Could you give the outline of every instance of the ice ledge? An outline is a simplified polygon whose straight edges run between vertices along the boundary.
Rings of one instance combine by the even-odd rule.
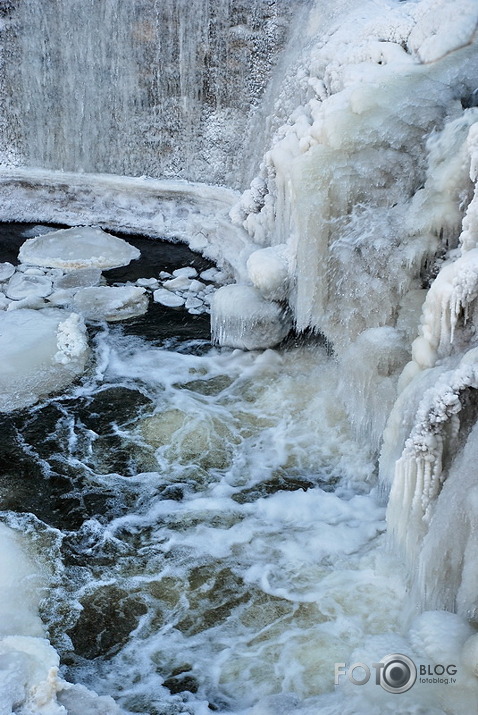
[[[236,279],[246,278],[245,263],[252,249],[251,240],[242,228],[232,225],[229,212],[238,199],[239,193],[228,188],[177,180],[161,180],[142,177],[137,178],[105,174],[82,174],[26,168],[0,169],[0,190],[2,199],[0,207],[0,221],[14,221],[60,223],[73,226],[92,225],[128,233],[141,233],[152,237],[184,242],[223,267],[229,268]]]

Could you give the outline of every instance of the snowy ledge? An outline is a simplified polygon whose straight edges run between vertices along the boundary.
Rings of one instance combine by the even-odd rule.
[[[140,233],[151,237],[184,242],[192,249],[201,253],[223,267],[231,268],[237,281],[244,278],[246,261],[252,249],[251,240],[243,229],[231,224],[229,212],[240,196],[233,189],[183,181],[158,180],[142,177],[136,178],[105,174],[82,174],[24,168],[0,169],[0,188],[2,199],[0,207],[0,221],[14,221],[60,223],[68,225],[93,225],[126,233]]]

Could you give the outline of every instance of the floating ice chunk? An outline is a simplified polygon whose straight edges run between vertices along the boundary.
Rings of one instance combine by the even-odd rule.
[[[45,297],[51,294],[53,289],[51,280],[45,276],[29,275],[19,273],[15,273],[10,279],[6,289],[6,296],[14,300],[19,300],[31,297]]]
[[[193,296],[187,298],[185,305],[186,309],[198,308],[202,306],[203,305],[203,301]]]
[[[72,303],[73,297],[76,291],[73,289],[63,289],[59,290],[55,290],[48,298],[48,303],[54,306],[67,306]]]
[[[12,276],[15,271],[15,268],[11,263],[7,262],[2,262],[4,263],[0,263],[0,281],[4,281],[8,279]]]
[[[70,316],[63,311],[55,309],[33,310],[27,308],[0,313],[0,352],[2,359],[0,366],[0,411],[7,412],[35,403],[40,397],[63,388],[83,371],[87,354],[87,343],[85,326],[79,316]]]
[[[154,278],[140,278],[136,280],[136,285],[147,288],[152,289],[158,288],[159,284],[158,280]]]
[[[88,319],[98,320],[117,321],[144,314],[148,307],[148,297],[144,288],[132,286],[123,286],[117,287],[107,286],[81,288],[74,296],[73,303],[74,308]]]
[[[181,277],[192,278],[197,276],[198,275],[197,270],[193,267],[182,267],[184,268],[175,269],[172,274],[176,277]]]
[[[42,269],[37,267],[33,267],[29,266],[30,267],[26,267],[24,271],[23,271],[25,275],[38,276],[44,276],[46,272]]]
[[[220,272],[215,268],[210,268],[200,273],[200,278],[207,281],[215,281],[216,277]]]
[[[163,287],[167,289],[172,291],[183,290],[188,290],[192,282],[190,279],[184,276],[179,276],[163,283]]]
[[[170,291],[163,288],[154,291],[153,296],[154,301],[168,307],[179,307],[184,305],[185,301],[182,297],[177,295]]]
[[[68,269],[79,268],[111,268],[128,265],[131,260],[139,258],[140,251],[123,240],[107,233],[98,228],[84,227],[76,227],[52,232],[26,241],[20,248],[19,257],[22,262],[40,266],[57,267]]]
[[[55,288],[60,289],[65,289],[86,287],[95,286],[100,283],[102,275],[101,270],[97,268],[87,268],[69,271],[65,274],[62,274],[55,282]]]
[[[7,298],[4,293],[0,292],[0,310],[6,309],[11,302],[10,299]]]
[[[195,292],[195,293],[203,291],[206,287],[205,284],[198,280],[194,279],[192,279],[189,286],[188,290],[191,292]]]
[[[233,284],[221,288],[216,291],[211,306],[211,325],[213,340],[219,345],[248,350],[262,349],[274,346],[284,339],[290,330],[292,325],[289,314],[277,303],[265,301],[255,287]]]
[[[46,302],[43,298],[35,296],[28,296],[20,300],[14,300],[10,301],[7,307],[7,311],[17,310],[25,308],[38,310],[47,306]]]
[[[172,274],[166,271],[161,271],[159,275],[160,280],[164,280],[172,277]]]
[[[267,300],[282,300],[287,296],[289,285],[289,270],[286,252],[288,247],[284,244],[279,245],[257,250],[251,254],[247,262],[247,268],[249,277],[254,285]]]

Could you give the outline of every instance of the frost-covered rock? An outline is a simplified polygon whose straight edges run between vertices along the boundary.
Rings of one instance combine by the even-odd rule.
[[[181,296],[179,296],[168,290],[163,288],[160,288],[154,291],[153,296],[154,301],[168,307],[179,307],[184,305],[185,301]]]
[[[20,300],[32,297],[40,298],[50,295],[53,289],[51,280],[45,276],[41,275],[31,275],[16,273],[10,278],[6,288],[6,294],[8,298],[15,300]]]
[[[62,389],[83,371],[87,355],[87,342],[85,326],[80,316],[55,309],[33,310],[27,308],[0,313],[0,353],[2,357],[0,364],[0,411],[6,412],[35,403],[40,397]]]
[[[117,321],[144,314],[148,307],[148,297],[144,288],[133,286],[123,286],[117,287],[107,286],[81,288],[75,295],[72,304],[76,310],[87,318],[95,320]]]
[[[122,239],[111,235],[98,228],[84,227],[79,227],[51,232],[26,241],[20,248],[19,257],[22,262],[40,266],[55,267],[68,269],[91,268],[107,269],[127,265],[133,260],[139,258],[141,252]]]
[[[211,325],[213,340],[219,345],[248,350],[263,349],[277,345],[289,332],[292,326],[290,315],[277,303],[266,301],[254,287],[234,284],[223,287],[217,290],[211,304]]]
[[[277,246],[273,246],[258,250],[252,253],[247,262],[247,268],[249,277],[254,285],[267,300],[282,300],[286,298],[289,287],[289,270],[287,258],[287,247],[284,243]]]

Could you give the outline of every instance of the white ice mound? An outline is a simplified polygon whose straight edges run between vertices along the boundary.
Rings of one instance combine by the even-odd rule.
[[[87,354],[87,342],[85,326],[79,315],[53,309],[38,310],[21,309],[0,313],[0,353],[2,357],[0,365],[0,411],[7,412],[33,404],[42,396],[58,391],[67,385],[83,371]]]
[[[133,260],[139,258],[141,252],[122,239],[111,235],[98,228],[84,227],[77,227],[55,231],[28,240],[20,247],[19,258],[22,262],[34,265],[67,269],[94,268],[107,269],[127,265]]]
[[[72,304],[74,309],[89,319],[96,320],[117,321],[144,314],[148,308],[148,296],[144,288],[133,286],[101,286],[97,287],[88,287],[81,289],[75,294]]]
[[[235,284],[225,286],[216,291],[211,306],[211,326],[213,341],[219,345],[248,350],[264,349],[275,346],[286,337],[292,326],[290,315],[279,303],[266,301],[255,287]]]
[[[249,277],[254,285],[267,300],[283,300],[287,296],[289,287],[289,270],[287,256],[287,248],[286,243],[257,250],[252,253],[247,262],[247,268]]]

